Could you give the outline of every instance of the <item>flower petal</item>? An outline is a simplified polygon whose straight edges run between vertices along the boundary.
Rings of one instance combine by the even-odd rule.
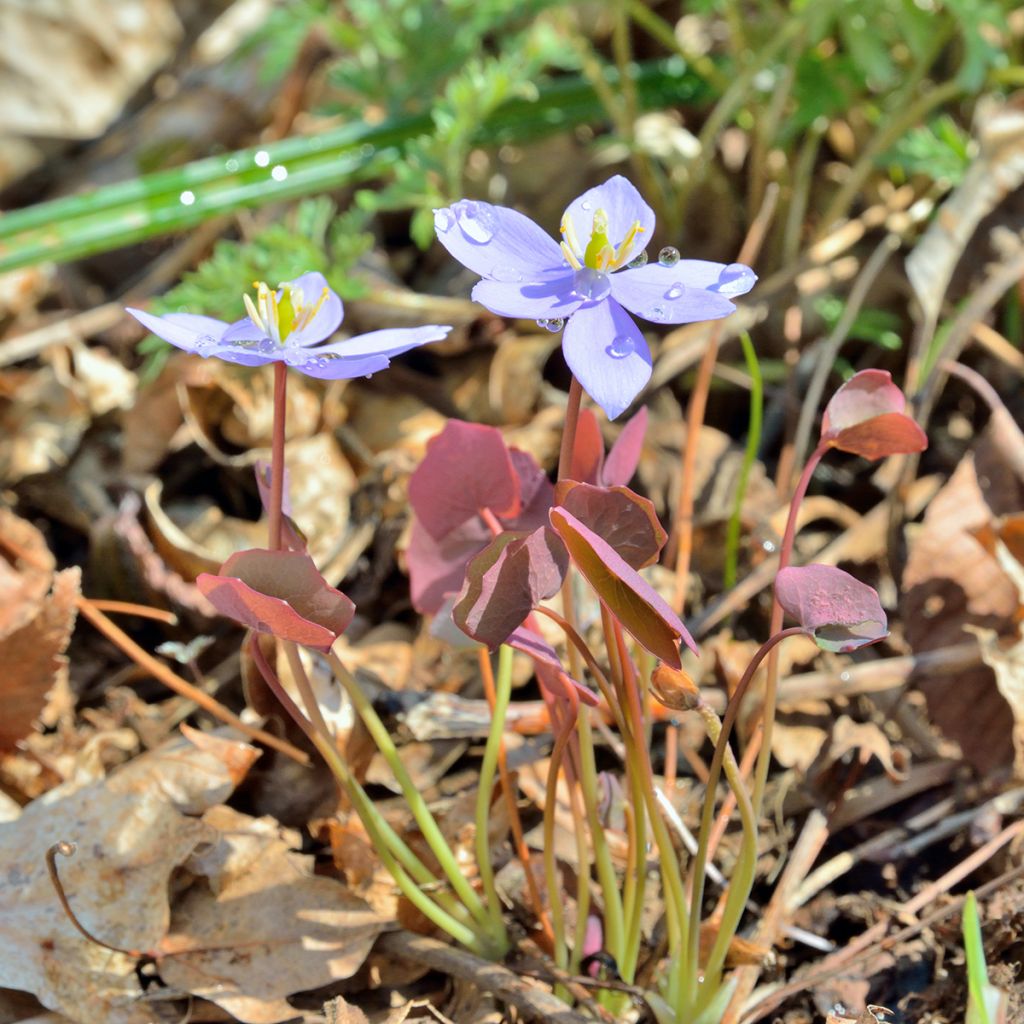
[[[523,285],[484,280],[478,283],[472,291],[472,299],[500,316],[540,319],[545,318],[567,318],[582,305],[583,300],[577,297],[573,289],[573,275],[544,283],[534,283]]]
[[[684,260],[670,267],[656,264],[615,272],[610,278],[612,294],[624,306],[635,314],[653,322],[679,324],[722,318],[733,312],[735,307],[727,297],[709,289],[709,283],[717,282],[723,264]]]
[[[265,339],[272,344],[274,344],[263,329],[257,326],[248,316],[234,322],[228,326],[219,339],[220,343],[224,345],[231,345],[240,342],[244,343],[259,342]]]
[[[423,344],[444,339],[452,329],[450,326],[432,325],[425,325],[417,328],[396,328],[379,330],[309,349],[309,355],[335,354],[345,359],[360,359],[371,356],[395,356]]]
[[[325,277],[317,272],[311,272],[302,275],[291,282],[293,287],[297,287],[302,293],[302,307],[313,308],[320,304],[316,313],[308,323],[289,334],[285,340],[288,347],[302,347],[315,344],[329,337],[337,330],[343,319],[343,307],[341,298],[329,287]]]
[[[288,365],[309,376],[326,380],[353,379],[357,377],[367,377],[390,366],[390,359],[385,355],[376,355],[350,359],[331,353],[319,356],[320,349],[312,348],[292,355]],[[300,361],[299,356],[306,355],[305,361]]]
[[[473,200],[461,200],[450,207],[435,210],[435,228],[438,239],[451,255],[469,269],[488,280],[516,283],[545,280],[553,273],[564,274],[563,257],[558,244],[532,220],[515,210]]]
[[[642,250],[650,243],[655,225],[655,215],[634,186],[624,177],[616,175],[603,184],[589,190],[573,201],[565,211],[565,215],[570,221],[581,250],[577,255],[582,256],[591,237],[595,212],[602,209],[608,216],[608,236],[611,244],[618,249],[637,223],[640,229],[634,236],[628,250],[619,252],[620,261],[624,263]]]
[[[645,386],[651,375],[651,356],[646,340],[633,320],[615,300],[610,300],[582,307],[570,318],[563,335],[562,347],[568,365],[590,397],[604,410],[609,419],[614,419],[626,409]]]
[[[127,311],[153,334],[183,350],[194,353],[203,349],[203,355],[221,339],[228,327],[227,323],[209,317],[185,313],[172,313],[161,317],[128,306]]]

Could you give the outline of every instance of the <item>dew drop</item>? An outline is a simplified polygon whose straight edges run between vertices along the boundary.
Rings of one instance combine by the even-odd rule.
[[[496,281],[504,283],[518,283],[524,280],[523,274],[514,268],[508,265],[500,265],[492,268],[491,273],[491,277]]]
[[[196,200],[195,194],[190,190],[183,190],[179,197],[180,202],[185,206],[190,206],[194,204]]]
[[[202,335],[197,340],[195,344],[195,352],[206,358],[217,345],[216,339],[209,335]]]
[[[288,169],[283,165],[274,165],[271,171],[271,175],[272,179],[279,182],[285,180],[288,176]]]
[[[755,280],[755,276],[750,268],[743,264],[735,263],[727,266],[721,271],[715,290],[719,293],[728,297],[745,293],[751,288]]]
[[[275,355],[278,351],[278,347],[271,338],[263,338],[258,341],[254,349],[259,353],[265,355]]]
[[[668,246],[660,250],[658,258],[659,265],[670,267],[675,265],[679,262],[680,254],[676,248]]]
[[[770,554],[775,552],[777,550],[774,542],[770,540],[764,540],[762,543],[762,548],[765,552]]]
[[[645,315],[646,319],[655,322],[662,322],[666,319],[667,315],[665,307],[661,305],[655,305],[649,309]]]
[[[465,236],[470,240],[479,244],[486,244],[494,238],[495,222],[494,216],[485,205],[472,201],[462,201],[453,207],[457,221]]]
[[[671,300],[679,299],[684,294],[685,286],[679,281],[673,283],[665,294],[665,298]]]
[[[591,201],[586,200],[581,203],[581,209],[584,211],[589,211],[591,208]]]
[[[607,346],[606,351],[608,355],[615,359],[621,359],[626,357],[633,353],[635,349],[635,344],[634,339],[626,335],[618,335],[612,340],[611,344]]]
[[[611,282],[608,274],[594,269],[585,267],[574,274],[574,291],[579,297],[588,301],[597,302],[603,300],[611,293]]]
[[[449,231],[455,222],[451,212],[446,208],[434,209],[434,225],[436,230],[440,232],[445,232]]]
[[[259,150],[254,156],[254,161],[257,166],[262,167],[268,166],[270,161],[270,156],[268,152],[264,150]]]
[[[841,682],[846,683],[850,682],[852,677],[849,671],[844,670],[840,673],[839,678]]]
[[[234,158],[229,158],[225,163],[225,170],[230,173],[236,172],[238,170],[239,166],[238,160]]]
[[[627,264],[627,268],[634,269],[642,267],[646,265],[648,261],[648,254],[646,250],[642,250]]]
[[[536,321],[538,326],[552,333],[556,333],[564,327],[565,320],[560,318],[552,318],[550,319],[540,319]]]

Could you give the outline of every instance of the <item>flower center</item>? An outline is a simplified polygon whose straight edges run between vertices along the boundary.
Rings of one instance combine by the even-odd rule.
[[[609,236],[609,220],[606,210],[597,209],[593,217],[591,233],[586,246],[581,246],[572,220],[568,213],[563,217],[561,228],[563,238],[561,248],[567,262],[576,271],[587,269],[604,274],[618,269],[632,259],[634,244],[644,229],[638,220],[633,223],[618,246],[613,245]]]
[[[242,296],[249,318],[278,345],[283,345],[292,333],[307,326],[319,311],[328,297],[329,289],[325,287],[316,302],[305,305],[302,291],[291,282],[281,283],[277,291],[272,290],[265,282],[253,282],[257,292],[255,304],[248,294]]]

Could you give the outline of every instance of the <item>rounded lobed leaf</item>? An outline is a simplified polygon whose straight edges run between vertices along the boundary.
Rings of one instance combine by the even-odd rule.
[[[299,552],[252,549],[234,554],[222,565],[220,574],[201,574],[196,581],[198,588],[221,613],[251,629],[320,650],[328,650],[353,620],[355,607],[349,598],[326,582],[309,556]]]
[[[887,618],[875,590],[842,570],[832,566],[812,564],[800,567],[788,567],[781,570],[776,577],[775,594],[781,606],[823,649],[835,652],[848,652],[879,641],[888,635]]]
[[[530,532],[504,532],[471,561],[466,571],[465,583],[453,610],[454,621],[469,636],[493,649],[506,641],[511,633],[519,627],[538,603],[554,594],[560,586],[567,567],[567,555],[557,536],[546,526]]]
[[[426,455],[409,480],[409,500],[418,519],[435,540],[439,540],[487,507],[498,517],[514,516],[520,511],[520,481],[502,436],[496,428],[451,419],[442,431],[428,442]]]
[[[624,486],[604,487],[567,480],[558,484],[555,492],[557,505],[565,508],[612,547],[632,569],[640,569],[655,562],[668,537],[658,518],[653,503]]]
[[[679,642],[684,642],[697,654],[696,646],[681,620],[653,587],[604,540],[564,508],[555,506],[549,513],[551,524],[566,545],[572,560],[600,598],[626,629],[643,647],[673,668],[681,668]]]
[[[904,412],[906,402],[904,394],[893,382],[888,371],[870,369],[859,372],[838,389],[828,404],[822,419],[821,439],[833,447],[873,461],[890,455],[923,451],[927,446],[927,438],[920,426]]]

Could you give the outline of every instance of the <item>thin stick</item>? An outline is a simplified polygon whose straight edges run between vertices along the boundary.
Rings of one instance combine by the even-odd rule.
[[[77,852],[77,846],[74,842],[61,841],[49,847],[45,854],[46,866],[50,879],[62,908],[71,923],[79,933],[92,943],[108,950],[138,959],[145,957],[145,953],[137,950],[118,947],[98,938],[82,924],[71,907],[60,878],[56,864],[56,856],[72,857]]]
[[[674,608],[680,616],[684,609],[686,589],[692,555],[692,537],[695,499],[694,488],[696,463],[699,440],[724,323],[721,319],[714,324],[701,360],[687,410],[687,422],[682,464],[682,475],[674,525],[676,546]],[[756,260],[774,211],[779,192],[778,186],[773,182],[766,190],[761,209],[749,229],[738,257],[739,263],[750,263]]]
[[[288,756],[300,764],[308,766],[311,760],[305,753],[287,741],[246,723],[216,700],[194,685],[176,674],[140,646],[88,600],[81,599],[76,603],[82,615],[129,657],[159,681],[181,696],[190,700],[223,722],[234,727],[249,737]]]
[[[126,601],[88,598],[89,603],[98,610],[115,614],[127,614],[142,618],[150,619],[174,626],[178,624],[178,616],[170,611]]]

